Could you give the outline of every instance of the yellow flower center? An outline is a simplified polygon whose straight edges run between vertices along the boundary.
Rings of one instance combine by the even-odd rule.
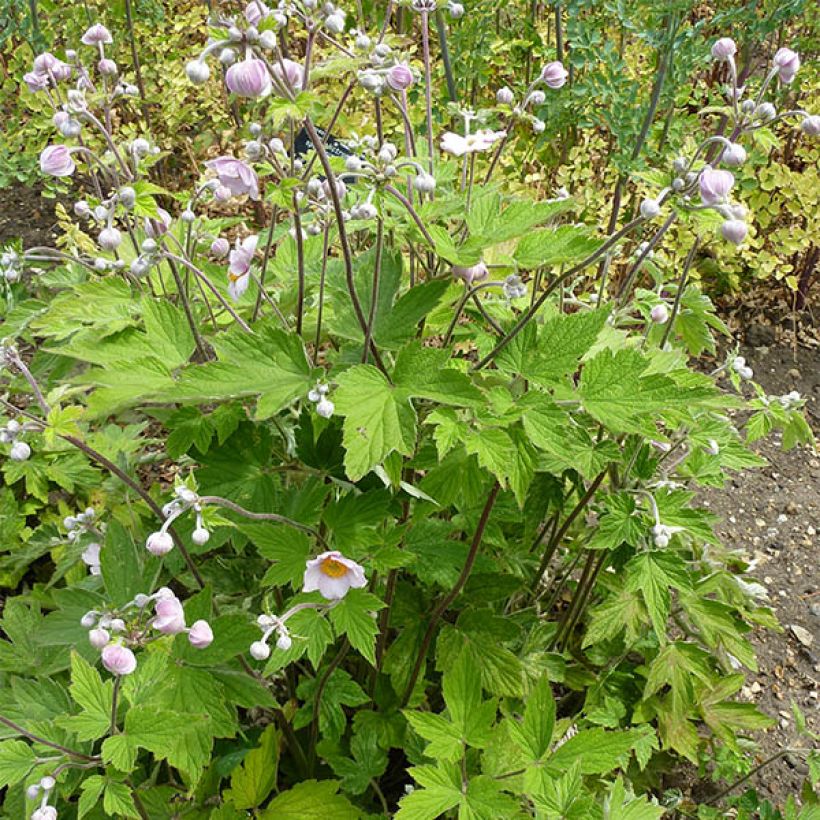
[[[347,571],[347,567],[340,562],[332,558],[324,558],[321,564],[320,568],[323,573],[332,578],[339,578],[345,575]]]

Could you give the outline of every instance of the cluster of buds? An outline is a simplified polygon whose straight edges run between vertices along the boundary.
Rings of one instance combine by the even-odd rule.
[[[0,255],[0,276],[11,285],[20,279],[22,268],[22,259],[18,253],[13,250],[5,250]]]
[[[329,418],[333,415],[335,408],[334,404],[327,396],[329,390],[329,386],[322,382],[318,382],[315,388],[309,391],[308,395],[308,399],[315,404],[315,409],[318,415],[324,418]]]
[[[659,548],[665,548],[669,544],[671,537],[674,533],[682,531],[684,528],[677,526],[671,526],[663,525],[658,521],[652,528],[653,544]]]
[[[774,397],[770,397],[769,401],[776,401],[784,410],[792,410],[799,406],[803,403],[803,399],[801,395],[798,391],[794,390],[786,394]]]
[[[511,301],[526,296],[527,292],[527,288],[519,275],[512,274],[506,277],[503,286],[503,291],[506,298]]]
[[[414,11],[428,15],[436,11],[438,5],[437,0],[410,0],[409,5]],[[460,3],[453,0],[446,0],[446,7],[450,16],[454,19],[460,19],[464,14],[464,6]]]
[[[116,611],[104,612],[93,610],[86,613],[81,620],[82,626],[89,630],[89,641],[94,648],[100,651],[103,666],[114,675],[121,676],[130,674],[136,669],[137,663],[133,648],[139,648],[162,636],[186,633],[190,644],[197,649],[206,649],[213,641],[213,632],[207,621],[200,619],[187,628],[182,603],[169,588],[163,587],[152,595],[139,594],[131,601]],[[149,610],[152,604],[154,609],[153,616]]]
[[[28,428],[27,424],[22,424],[16,420],[10,419],[0,431],[0,444],[10,444],[9,457],[14,461],[20,462],[25,461],[31,456],[31,450],[29,444],[21,440],[21,437]]]
[[[531,111],[543,105],[546,100],[546,93],[536,86],[542,83],[552,90],[558,90],[565,84],[568,77],[568,72],[560,61],[552,61],[544,66],[542,70],[530,86],[526,89],[518,102],[514,91],[506,85],[496,92],[496,103],[503,108],[509,109],[513,119],[529,121],[534,133],[538,134],[543,133],[546,127],[546,123]]]
[[[357,75],[360,86],[375,96],[380,96],[394,92],[402,95],[411,88],[416,81],[416,77],[409,63],[393,54],[391,47],[387,43],[380,42],[371,51],[369,55],[369,66],[358,71]]]
[[[26,796],[28,800],[34,801],[40,798],[40,806],[31,814],[31,820],[57,820],[58,813],[56,808],[48,804],[52,792],[56,785],[56,778],[50,775],[45,775],[38,782],[31,785],[26,789]]]
[[[81,555],[82,562],[89,567],[91,575],[101,575],[100,555],[101,547],[100,541],[104,539],[104,524],[96,521],[96,513],[93,508],[89,507],[84,511],[72,516],[66,516],[63,520],[63,525],[66,529],[68,542],[73,544],[79,541],[85,536],[91,536],[92,542],[87,545]]]
[[[406,158],[399,158],[398,148],[392,142],[386,141],[380,144],[376,138],[369,135],[359,137],[354,136],[350,144],[358,152],[347,157],[345,163],[346,170],[351,178],[363,178],[373,187],[393,181],[402,173],[412,180],[413,187],[421,194],[432,194],[436,187],[436,179],[416,161]],[[371,189],[365,201],[352,207],[349,212],[350,217],[357,219],[372,219],[378,214],[371,202],[374,191]]]
[[[257,660],[265,660],[272,654],[268,642],[273,633],[277,634],[276,647],[284,652],[292,647],[292,638],[285,623],[295,614],[306,609],[326,609],[332,607],[346,595],[351,588],[357,589],[366,586],[367,581],[363,567],[354,561],[347,558],[337,551],[327,551],[307,561],[303,579],[303,592],[318,591],[329,604],[317,604],[308,602],[296,604],[280,616],[261,614],[257,619],[257,623],[263,631],[262,639],[252,643],[249,650],[252,657]]]
[[[202,509],[198,495],[194,490],[182,485],[176,488],[174,499],[162,508],[165,520],[159,530],[150,534],[146,540],[146,549],[153,555],[159,557],[164,556],[174,548],[174,541],[169,529],[173,522],[182,515],[192,509],[196,515],[196,525],[191,536],[193,544],[200,546],[206,544],[210,538],[210,534],[203,524]]]
[[[731,366],[733,371],[735,371],[741,379],[749,380],[753,378],[753,371],[751,367],[747,365],[744,357],[740,356],[736,356],[732,361]]]

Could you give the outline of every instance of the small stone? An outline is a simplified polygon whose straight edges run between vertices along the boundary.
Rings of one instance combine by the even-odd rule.
[[[777,522],[783,524],[781,523],[785,523],[788,519],[787,515],[786,515],[782,513],[777,516]]]
[[[767,526],[767,522],[763,519],[759,518],[755,518],[755,523],[757,527],[762,528]]]
[[[787,372],[787,376],[793,379],[797,380],[801,379],[801,372],[796,368],[792,368]]]
[[[749,687],[750,692],[753,694],[759,694],[762,690],[762,686],[758,681],[754,681]]]
[[[808,647],[812,645],[815,636],[808,630],[801,626],[792,623],[789,628],[793,635],[803,646]]]

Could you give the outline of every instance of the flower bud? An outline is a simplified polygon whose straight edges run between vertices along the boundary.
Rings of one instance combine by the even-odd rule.
[[[147,550],[152,554],[158,557],[165,555],[173,549],[174,544],[172,536],[168,532],[158,531],[153,533],[147,538],[146,545]]]
[[[781,82],[785,84],[789,84],[793,81],[800,66],[800,59],[798,54],[792,50],[786,47],[778,49],[774,56],[773,63],[778,71],[778,77]]]
[[[260,34],[259,41],[259,45],[266,50],[271,50],[276,48],[278,44],[278,40],[276,32],[272,30],[265,30]]]
[[[741,111],[746,114],[752,113],[755,109],[755,104],[754,100],[749,99],[742,101],[741,107]]]
[[[725,220],[721,227],[721,233],[726,240],[736,245],[740,245],[744,240],[748,232],[748,227],[744,221],[737,219]]]
[[[362,203],[356,210],[356,218],[364,220],[373,219],[377,216],[377,209],[370,203]]]
[[[212,643],[214,638],[212,630],[209,624],[204,620],[197,620],[191,627],[188,633],[188,638],[191,645],[197,649],[205,649]]]
[[[40,167],[42,172],[51,176],[60,177],[70,176],[74,173],[76,166],[67,147],[63,145],[51,145],[44,148],[40,155]]]
[[[42,805],[32,813],[30,820],[57,820],[58,814],[57,810],[54,806],[48,805]]]
[[[118,193],[118,200],[124,207],[129,208],[133,207],[136,201],[136,192],[131,186],[123,186]]]
[[[39,784],[33,784],[28,786],[26,790],[26,798],[32,801],[36,800],[39,794],[40,788]]]
[[[339,34],[343,32],[345,28],[345,19],[342,13],[336,12],[327,17],[325,20],[325,27],[331,32],[335,34]]]
[[[772,103],[764,102],[757,107],[756,112],[762,121],[772,121],[776,116],[776,109]]]
[[[653,307],[650,312],[650,316],[652,321],[657,324],[664,324],[668,319],[668,310],[666,304],[658,304]]]
[[[319,416],[328,419],[333,415],[335,408],[334,403],[323,396],[316,405],[316,411]]]
[[[193,223],[195,221],[196,217],[195,213],[191,210],[186,208],[181,214],[180,218],[184,223],[189,224]]]
[[[661,207],[658,201],[650,198],[645,198],[640,205],[640,212],[643,217],[647,219],[654,219],[661,213]]]
[[[130,148],[133,154],[138,157],[145,157],[150,151],[150,143],[145,138],[137,138],[132,141]]]
[[[73,118],[68,118],[58,127],[62,135],[68,138],[73,138],[79,136],[82,128],[80,122]]]
[[[721,159],[724,164],[730,167],[739,167],[746,161],[747,155],[745,150],[739,143],[733,143],[725,149],[722,155]]]
[[[101,74],[108,76],[116,75],[118,71],[118,67],[114,61],[108,58],[103,58],[98,62],[97,67]]]
[[[94,261],[94,265],[95,269],[102,272],[107,270],[109,265],[108,260],[103,257],[97,257]]]
[[[231,199],[232,195],[231,191],[228,187],[223,185],[219,185],[214,191],[214,197],[216,201],[222,203],[227,202]]]
[[[389,142],[385,142],[380,149],[378,153],[378,159],[384,163],[390,163],[394,161],[398,155],[398,151],[395,145]]]
[[[747,366],[743,366],[745,367],[740,368],[738,372],[741,378],[748,380],[753,378],[753,369]]]
[[[465,11],[464,6],[460,3],[455,2],[451,2],[448,6],[449,13],[453,19],[459,19],[463,16]]]
[[[542,105],[546,101],[546,96],[544,92],[540,90],[535,90],[526,99],[524,104],[526,105],[530,104],[536,106]]]
[[[209,78],[210,74],[210,70],[207,64],[204,60],[192,60],[186,64],[186,73],[189,81],[196,85],[204,84]]]
[[[207,543],[210,538],[210,534],[208,530],[202,527],[197,527],[192,533],[192,541],[196,546],[201,546]]]
[[[414,76],[409,66],[405,63],[398,63],[390,68],[386,76],[386,80],[391,89],[398,91],[405,91],[413,85],[414,81]]]
[[[90,644],[97,650],[101,650],[110,642],[110,636],[108,630],[101,628],[95,628],[90,630],[88,635]]]
[[[250,653],[253,658],[260,661],[265,660],[270,656],[271,652],[270,647],[263,641],[254,641],[250,647]]]
[[[140,593],[134,596],[133,602],[136,607],[141,608],[145,607],[150,601],[150,596],[143,593]]]
[[[159,632],[166,635],[175,635],[185,630],[185,622],[184,611],[181,603],[175,596],[159,598],[156,602],[155,607],[155,616],[151,622],[151,626]]]
[[[550,88],[556,90],[562,87],[567,81],[568,73],[560,61],[554,61],[547,64],[543,69],[540,76],[541,80]]]
[[[542,120],[538,118],[535,118],[532,123],[533,132],[536,134],[540,134],[543,133],[546,127],[546,123]]]
[[[9,455],[12,460],[19,462],[25,461],[31,456],[31,450],[28,444],[21,441],[17,441],[11,447]]]
[[[79,200],[74,203],[73,209],[76,216],[81,217],[87,217],[91,215],[91,210],[89,204],[84,200]]]
[[[98,243],[103,250],[113,251],[122,243],[122,236],[120,231],[113,227],[107,227],[98,235]]]
[[[119,676],[131,674],[136,668],[136,659],[132,651],[128,648],[121,644],[108,644],[102,651],[101,659],[104,667],[113,674]]]
[[[289,634],[285,633],[281,633],[278,638],[276,644],[278,649],[283,651],[287,651],[291,648],[292,644],[292,640]]]
[[[361,170],[363,166],[360,158],[355,155],[351,155],[346,158],[345,163],[346,170],[353,172],[357,172]]]
[[[95,626],[97,622],[98,618],[98,611],[89,611],[83,615],[80,621],[81,624],[84,628],[89,629]]]
[[[272,87],[270,74],[264,61],[254,58],[250,58],[237,62],[230,66],[225,75],[225,83],[229,90],[241,97],[254,98],[266,97],[270,92]],[[273,71],[276,73],[276,66]]]
[[[669,537],[664,534],[659,534],[654,536],[654,545],[660,548],[664,548],[668,546],[669,542]]]
[[[436,187],[436,182],[434,177],[428,173],[422,172],[415,177],[413,182],[415,189],[422,193],[432,193]]]
[[[236,51],[231,48],[225,48],[221,50],[218,59],[223,66],[230,66],[235,63],[237,56]]]
[[[212,241],[210,248],[211,253],[217,258],[224,258],[230,252],[230,244],[227,239],[220,237]]]
[[[724,61],[734,57],[737,51],[737,47],[733,39],[728,37],[724,37],[717,40],[712,46],[711,53],[713,59],[720,61]]]
[[[674,192],[679,192],[685,188],[685,182],[683,178],[677,177],[673,179],[671,186]]]
[[[803,118],[800,125],[801,131],[808,136],[814,137],[820,135],[820,115],[810,115]]]
[[[381,75],[369,69],[358,72],[359,82],[363,88],[375,94],[382,92],[385,81]]]
[[[126,626],[124,620],[120,618],[113,618],[110,622],[109,627],[111,631],[118,632],[125,632]]]
[[[496,100],[498,104],[505,105],[511,105],[514,100],[514,93],[510,88],[505,86],[500,89],[496,92]]]
[[[245,156],[252,161],[258,161],[264,157],[264,147],[259,141],[251,140],[245,143],[244,150]]]

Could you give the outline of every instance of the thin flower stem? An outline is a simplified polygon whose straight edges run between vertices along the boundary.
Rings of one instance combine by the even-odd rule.
[[[596,261],[627,234],[645,221],[643,217],[638,217],[630,222],[609,238],[598,249],[576,265],[566,271],[554,280],[545,291],[500,342],[486,356],[473,366],[472,370],[480,370],[496,357],[515,338],[534,316],[549,297],[564,281]]]
[[[428,148],[428,166],[430,174],[434,174],[434,147],[432,113],[432,87],[430,45],[429,38],[429,13],[423,9],[420,14],[422,31],[423,56],[425,71],[425,94],[426,116],[426,128]]]
[[[332,168],[326,151],[310,118],[306,117],[304,121],[305,127],[312,142],[329,184],[328,187],[334,208],[344,263],[348,290],[357,319],[362,331],[366,333],[367,323],[360,301],[356,292],[352,256],[336,182],[336,176]],[[375,344],[371,340],[371,351],[376,365],[389,380],[388,373]]]
[[[315,528],[292,519],[275,513],[266,513],[250,511],[228,499],[217,496],[199,496],[199,502],[203,504],[211,504],[223,507],[246,518],[254,520],[267,521],[283,524],[310,534],[326,546],[324,539]]]
[[[169,266],[171,270],[189,327],[194,338],[197,351],[203,361],[208,358],[205,346],[199,332],[196,321],[193,316],[190,304],[188,299],[178,270],[175,263],[172,259],[168,259]]]
[[[316,331],[314,350],[314,361],[318,361],[318,354],[320,346],[324,303],[324,295],[328,253],[329,241],[329,228],[325,227],[323,234],[323,245],[322,260],[320,276]]]
[[[500,485],[495,481],[483,509],[463,568],[460,575],[452,589],[442,598],[432,614],[421,644],[415,664],[410,676],[401,700],[402,706],[406,706],[411,697],[421,670],[426,660],[427,653],[439,620],[450,605],[458,596],[469,578],[492,510],[500,490]]]
[[[763,761],[746,774],[732,783],[707,802],[706,805],[713,805],[732,791],[738,786],[747,781],[764,768],[787,754],[798,752],[806,753],[808,750],[797,748],[795,749],[787,748],[779,750]]]
[[[642,250],[626,277],[617,296],[616,301],[621,307],[628,296],[635,279],[645,260],[658,244],[662,238],[669,229],[677,220],[677,213],[673,211],[667,218]]]
[[[114,682],[112,696],[111,718],[110,723],[109,735],[112,736],[117,733],[117,717],[118,697],[122,679],[120,676],[116,676]]]
[[[252,323],[257,320],[261,307],[261,303],[265,282],[267,269],[273,243],[274,230],[278,214],[278,206],[274,205],[272,209],[268,235],[264,250],[262,264],[259,277],[259,289],[252,317]]]
[[[663,349],[668,341],[674,323],[679,311],[683,296],[687,283],[689,270],[694,260],[699,244],[699,237],[696,237],[688,253],[683,267],[671,313],[667,321],[663,336],[661,341],[660,348]]]
[[[316,744],[318,739],[321,702],[326,687],[331,675],[341,663],[349,650],[350,645],[349,640],[345,637],[338,653],[328,665],[319,682],[316,691],[313,696],[313,709],[310,730],[310,771],[315,767],[316,755]]]
[[[447,32],[442,9],[437,9],[435,13],[435,20],[442,60],[445,72],[445,75],[449,99],[454,103],[458,103],[458,97],[448,45],[447,38]]]
[[[375,257],[371,293],[371,299],[365,334],[362,356],[362,362],[366,364],[368,360],[368,355],[373,333],[379,296],[379,285],[382,261],[384,238],[384,229],[382,219],[377,217],[377,229],[375,245]]]
[[[51,748],[78,759],[96,763],[100,762],[101,758],[97,756],[88,755],[69,748],[43,738],[31,732],[4,716],[0,715],[0,723],[32,741]]]
[[[389,185],[385,185],[384,190],[393,196],[405,207],[427,242],[431,248],[435,249],[435,242],[424,225],[421,219],[411,203],[400,191]]]
[[[293,198],[293,210],[294,220],[295,240],[297,255],[297,280],[298,284],[297,295],[296,333],[300,336],[302,332],[305,292],[305,273],[304,250],[304,239],[302,233],[302,226],[298,203],[295,192]]]

